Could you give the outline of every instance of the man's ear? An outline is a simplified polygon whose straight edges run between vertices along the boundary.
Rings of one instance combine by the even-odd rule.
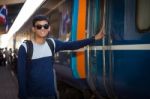
[[[48,31],[50,32],[51,28],[49,25]]]
[[[35,32],[35,27],[32,27],[32,31]]]

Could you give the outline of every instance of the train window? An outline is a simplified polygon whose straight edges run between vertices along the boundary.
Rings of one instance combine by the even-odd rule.
[[[137,29],[140,31],[138,32],[143,32],[150,31],[150,20],[149,22],[150,14],[150,0],[137,0],[136,7],[137,7],[136,12],[137,16],[136,14],[136,23]]]
[[[56,39],[57,38],[63,41],[67,41],[69,38],[69,36],[71,32],[71,14],[72,10],[71,12],[72,8],[71,10],[72,6],[72,2],[70,1],[66,1],[62,3],[57,9],[53,10],[53,11],[50,15],[50,19],[52,31],[51,35],[52,33],[52,37],[53,35]]]
[[[72,6],[72,2],[73,4],[72,0],[66,0],[68,1],[61,2],[61,4],[54,10],[50,13],[50,17],[51,29],[51,33],[50,33],[51,35],[49,36],[52,36],[60,40],[66,42],[64,41],[68,41],[70,40],[71,30],[71,22]],[[69,51],[64,51],[56,53],[55,62],[56,62],[61,65],[69,66],[70,64],[70,56],[71,56]]]
[[[93,33],[97,33],[99,31],[101,23],[101,19],[100,21],[101,17],[101,7],[103,7],[99,5],[101,5],[101,0],[89,0],[88,5],[88,16],[87,21],[88,23],[87,24],[88,26],[87,27],[90,34],[89,35],[91,36],[95,34]]]
[[[58,38],[59,36],[59,31],[60,17],[61,19],[60,14],[58,9],[56,9],[54,10],[50,13],[50,19],[51,29],[50,33],[51,31],[50,36],[51,37]],[[56,18],[56,16],[57,16],[57,17]]]

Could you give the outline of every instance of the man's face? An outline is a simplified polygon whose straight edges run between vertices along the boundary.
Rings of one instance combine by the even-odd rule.
[[[36,22],[34,27],[32,29],[34,33],[35,31],[35,35],[36,37],[45,38],[48,34],[50,30],[50,27],[47,21],[43,20],[44,21],[38,21]]]

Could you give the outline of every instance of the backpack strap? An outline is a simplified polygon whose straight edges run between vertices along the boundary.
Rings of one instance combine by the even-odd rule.
[[[52,53],[52,56],[54,60],[54,53],[55,53],[54,49],[54,45],[52,40],[50,39],[46,39],[47,42],[49,46]]]
[[[33,44],[31,40],[25,40],[24,42],[26,43],[27,49],[27,61],[30,62],[32,58],[33,52]]]

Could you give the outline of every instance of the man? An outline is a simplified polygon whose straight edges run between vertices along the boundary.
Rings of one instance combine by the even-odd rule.
[[[52,56],[52,51],[49,47],[47,41],[46,43],[46,38],[50,30],[49,20],[46,16],[40,15],[38,15],[34,17],[32,22],[33,24],[32,30],[35,34],[35,36],[33,40],[32,39],[33,47],[33,54],[31,59],[30,62],[29,61],[27,65],[27,45],[24,43],[20,46],[18,54],[18,75],[19,91],[19,95],[20,99],[56,99],[57,93],[55,81]],[[98,33],[98,34],[91,38],[83,40],[70,42],[64,42],[50,38],[48,39],[51,39],[54,45],[54,51],[57,52],[61,50],[73,50],[78,49],[92,43],[96,40],[98,40],[102,39],[103,35],[103,33]],[[27,68],[28,66],[28,70]]]

